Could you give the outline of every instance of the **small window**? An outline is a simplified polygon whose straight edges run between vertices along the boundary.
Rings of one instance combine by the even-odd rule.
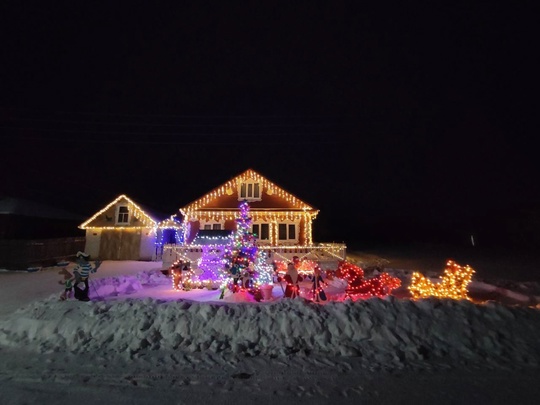
[[[253,224],[252,228],[252,232],[256,237],[260,239],[260,237],[259,224]]]
[[[213,224],[212,227],[213,230],[221,230],[221,224],[217,223],[219,224]]]
[[[241,183],[239,190],[239,200],[261,200],[261,190],[260,183],[255,182],[251,182]]]
[[[128,207],[126,206],[120,206],[118,209],[118,216],[117,223],[128,223],[129,221],[129,214]]]
[[[205,224],[204,226],[204,230],[210,230],[212,229],[212,225],[208,224]]]

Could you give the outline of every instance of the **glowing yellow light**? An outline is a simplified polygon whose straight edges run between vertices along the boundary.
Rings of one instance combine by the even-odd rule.
[[[275,194],[289,202],[295,206],[295,208],[303,210],[314,210],[311,206],[301,201],[294,196],[279,187],[251,169],[248,169],[243,173],[230,180],[223,185],[215,189],[183,208],[184,212],[198,211],[213,200],[220,197],[225,194],[232,195],[227,193],[228,190],[238,189],[241,183],[244,183],[250,180],[261,183],[262,187],[267,190],[267,194],[271,195]]]
[[[471,300],[468,295],[467,287],[471,280],[474,270],[469,266],[462,267],[453,261],[449,260],[439,283],[434,283],[429,279],[418,272],[414,272],[409,287],[409,291],[414,299],[433,297]]]
[[[134,229],[138,229],[153,228],[157,226],[157,222],[145,213],[141,208],[125,195],[120,195],[112,202],[85,222],[78,227],[81,229],[128,229],[126,228]],[[104,227],[100,226],[97,227],[89,226],[90,223],[120,201],[123,199],[126,200],[128,204],[128,210],[132,218],[137,218],[137,220],[141,221],[144,226],[108,226]]]

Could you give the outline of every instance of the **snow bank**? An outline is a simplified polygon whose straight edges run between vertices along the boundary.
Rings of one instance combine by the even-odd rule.
[[[134,276],[127,276],[109,277],[97,279],[96,280],[90,279],[90,296],[102,298],[133,293],[142,289],[144,285],[149,285],[153,286],[163,284],[171,284],[170,280],[159,272],[153,271],[143,271]]]
[[[167,301],[148,298],[143,300],[103,301],[82,303],[77,301],[57,302],[52,300],[36,302],[18,311],[0,323],[0,344],[10,346],[23,346],[39,352],[63,351],[135,354],[142,351],[164,351],[230,353],[241,355],[282,355],[315,353],[342,356],[361,356],[369,361],[388,364],[442,358],[450,364],[463,361],[480,362],[509,362],[534,365],[540,361],[540,342],[537,338],[537,332],[540,328],[540,311],[532,308],[512,308],[493,303],[479,306],[467,301],[425,299],[420,301],[402,300],[390,297],[385,299],[375,298],[363,301],[332,302],[320,305],[298,299],[284,299],[274,303],[259,304],[231,303],[202,303],[186,301]]]

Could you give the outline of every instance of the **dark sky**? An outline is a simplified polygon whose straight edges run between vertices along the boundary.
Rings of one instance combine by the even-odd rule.
[[[372,9],[356,2],[179,2],[181,6],[104,2],[11,2],[0,4],[2,39],[0,77],[0,194],[29,198],[89,216],[122,193],[167,215],[250,167],[322,211],[315,227],[321,238],[345,239],[375,229],[396,230],[416,225],[418,232],[437,227],[463,233],[474,232],[480,216],[497,216],[540,205],[536,151],[531,145],[537,133],[537,24],[531,7],[500,2],[457,2],[409,7],[404,5]]]

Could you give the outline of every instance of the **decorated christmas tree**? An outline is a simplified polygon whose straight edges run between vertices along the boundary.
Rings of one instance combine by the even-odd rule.
[[[266,254],[257,247],[255,235],[251,231],[252,220],[250,216],[250,207],[247,201],[243,201],[239,206],[240,212],[239,216],[236,220],[236,231],[233,237],[232,242],[226,249],[224,257],[227,279],[222,285],[223,290],[222,299],[226,286],[235,293],[243,290],[252,293],[257,299],[261,293],[259,289],[264,284],[268,285],[272,284],[273,268],[267,261]]]
[[[250,232],[251,228],[252,220],[249,215],[250,207],[247,201],[244,200],[240,205],[240,214],[236,221],[236,231],[233,237],[232,244],[226,249],[225,256],[226,266],[228,270],[229,282],[231,289],[236,292],[243,288],[249,289],[253,286],[254,266],[258,249],[255,243],[255,236]]]
[[[254,265],[255,273],[255,287],[259,287],[266,284],[273,284],[273,280],[274,270],[272,265],[267,263],[267,256],[265,252],[258,249]]]

